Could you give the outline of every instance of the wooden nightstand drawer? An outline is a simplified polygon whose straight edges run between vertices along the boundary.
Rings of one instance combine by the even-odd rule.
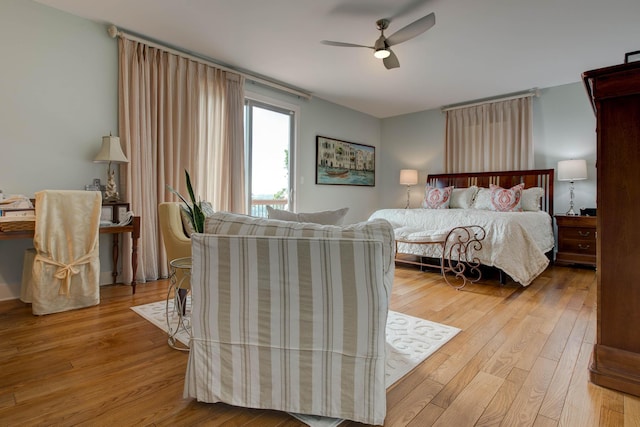
[[[564,227],[559,231],[559,239],[560,238],[566,239],[581,240],[586,240],[595,242],[595,234],[596,232],[594,228],[582,228]],[[562,235],[560,235],[561,230]]]
[[[586,240],[566,239],[559,241],[559,252],[568,252],[575,253],[596,255],[596,244],[594,238],[592,241]]]
[[[556,215],[556,220],[558,232],[558,248],[556,256],[556,263],[569,265],[574,264],[582,264],[596,267],[596,217]]]

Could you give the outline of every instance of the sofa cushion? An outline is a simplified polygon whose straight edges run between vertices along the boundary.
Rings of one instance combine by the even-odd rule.
[[[268,206],[266,207],[269,219],[273,219],[289,221],[313,223],[327,225],[341,225],[349,209],[348,207],[336,210],[331,210],[307,213],[296,213],[285,210],[277,209]]]

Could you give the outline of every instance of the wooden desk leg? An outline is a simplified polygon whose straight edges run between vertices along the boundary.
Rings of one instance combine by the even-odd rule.
[[[138,244],[138,240],[140,236],[140,217],[133,217],[133,230],[131,234],[132,240],[132,252],[131,256],[132,276],[132,283],[131,281],[132,289],[132,294],[135,294],[136,290],[136,281],[137,265],[138,263],[137,258]]]
[[[112,258],[112,265],[113,269],[112,274],[112,284],[115,285],[116,283],[118,273],[117,269],[117,265],[119,254],[119,247],[118,233],[114,233],[113,235]]]

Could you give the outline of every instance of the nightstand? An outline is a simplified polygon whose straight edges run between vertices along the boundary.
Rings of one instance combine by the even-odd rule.
[[[590,216],[577,216],[555,215],[558,232],[558,248],[555,263],[561,265],[581,264],[596,267],[596,217]]]

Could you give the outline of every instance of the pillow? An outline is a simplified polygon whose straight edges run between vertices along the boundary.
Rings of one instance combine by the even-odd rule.
[[[491,201],[491,191],[487,188],[479,188],[471,208],[483,210],[491,210],[493,209]]]
[[[430,209],[448,209],[450,204],[452,189],[453,191],[453,186],[442,188],[438,188],[427,185],[425,192],[425,196],[422,204],[423,208]]]
[[[541,187],[532,187],[524,190],[523,189],[521,203],[523,211],[540,211],[541,207],[541,199],[544,195],[544,189]]]
[[[509,189],[505,189],[499,186],[490,183],[491,197],[491,201],[493,210],[501,212],[521,212],[522,210],[521,201],[524,184],[523,182]]]
[[[181,205],[180,212],[184,231],[186,235],[190,237],[195,232],[195,228],[191,221],[189,214],[185,206]],[[202,201],[201,208],[205,216],[205,218],[212,215],[215,212],[210,202],[206,202]]]
[[[450,208],[458,208],[467,209],[471,207],[478,191],[478,186],[472,186],[467,188],[453,188],[450,201]]]
[[[315,212],[311,213],[295,213],[284,210],[272,208],[270,205],[266,207],[269,219],[274,219],[286,221],[312,223],[324,225],[341,225],[349,209],[348,207],[336,210]]]

